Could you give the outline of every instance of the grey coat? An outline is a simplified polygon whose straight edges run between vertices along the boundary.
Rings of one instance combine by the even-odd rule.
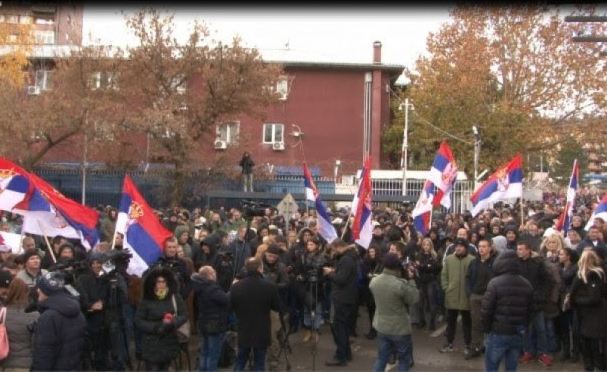
[[[25,313],[23,307],[19,306],[7,306],[6,325],[9,342],[9,355],[1,364],[2,368],[6,369],[23,368],[29,369],[32,364],[32,331],[35,323],[39,316],[38,312]]]

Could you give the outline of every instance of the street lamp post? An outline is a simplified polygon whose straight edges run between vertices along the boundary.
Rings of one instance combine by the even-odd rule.
[[[474,189],[476,190],[478,183],[478,167],[480,152],[481,141],[480,134],[477,127],[472,125],[472,129],[474,134],[475,141],[474,142]]]
[[[405,98],[404,105],[405,114],[404,115],[404,128],[402,149],[401,156],[401,167],[403,171],[402,188],[402,195],[406,197],[407,191],[407,178],[408,156],[408,124],[409,108],[410,106],[408,98]],[[400,108],[403,109],[403,104],[401,104]],[[411,109],[414,109],[411,104]]]

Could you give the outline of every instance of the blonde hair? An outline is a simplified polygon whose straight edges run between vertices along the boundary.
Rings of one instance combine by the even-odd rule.
[[[605,274],[603,270],[600,266],[600,260],[597,254],[593,251],[589,249],[583,250],[583,252],[578,262],[578,271],[577,275],[586,285],[588,282],[588,276],[590,272],[594,272],[602,279],[604,278]]]
[[[434,248],[434,246],[432,240],[428,237],[424,238],[423,238],[420,245],[421,247],[422,253],[423,251],[423,246],[424,242],[428,242],[429,243],[431,248],[430,251],[432,257],[435,258],[437,257],[437,254]]]
[[[265,243],[258,245],[255,256],[255,258],[257,258],[261,260],[269,245]]]
[[[557,252],[565,247],[564,241],[562,237],[560,235],[556,234],[552,234],[548,236],[542,241],[542,242],[540,246],[540,252],[542,256],[546,256],[548,251],[547,246],[548,243],[552,241],[556,241],[557,242],[557,246],[555,250],[555,252]]]

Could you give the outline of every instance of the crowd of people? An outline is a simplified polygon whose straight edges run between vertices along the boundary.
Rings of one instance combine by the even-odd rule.
[[[76,242],[57,235],[48,241],[38,236],[24,236],[21,253],[15,255],[7,245],[0,245],[0,300],[5,309],[10,352],[1,367],[40,370],[124,370],[142,364],[146,370],[167,370],[172,363],[179,363],[193,337],[200,342],[197,369],[208,372],[233,365],[234,370],[284,370],[282,354],[287,352],[289,334],[314,347],[323,324],[329,324],[335,345],[334,358],[323,362],[326,367],[345,366],[354,360],[349,341],[364,331],[364,337],[377,340],[378,354],[372,370],[383,371],[388,363],[397,363],[402,372],[414,365],[412,329],[444,330],[445,341],[438,353],[462,352],[464,359],[483,358],[486,370],[495,371],[503,360],[507,370],[515,370],[518,363],[538,362],[549,367],[555,359],[581,361],[585,370],[605,370],[607,323],[601,319],[607,308],[605,268],[607,224],[598,217],[586,232],[585,226],[596,202],[594,198],[581,199],[567,236],[553,229],[561,208],[547,202],[512,205],[501,203],[473,218],[469,213],[435,213],[429,233],[422,237],[414,228],[410,206],[373,209],[373,237],[368,248],[353,244],[346,207],[331,212],[331,218],[340,238],[328,244],[319,233],[314,211],[301,211],[286,219],[273,208],[220,208],[213,210],[173,208],[156,214],[173,236],[165,242],[162,256],[141,278],[128,274],[130,251],[124,248],[124,237],[114,233],[117,211],[110,207],[98,207],[103,215],[99,225],[101,242],[88,252]],[[4,212],[0,226],[2,230],[20,233],[19,217]],[[359,313],[369,316],[369,329],[360,330]],[[463,343],[456,342],[459,322]],[[237,351],[230,348],[233,333]]]

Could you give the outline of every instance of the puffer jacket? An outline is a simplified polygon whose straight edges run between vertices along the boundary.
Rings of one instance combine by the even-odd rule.
[[[215,334],[227,331],[228,327],[229,295],[224,292],[217,282],[203,278],[197,274],[193,274],[191,278],[192,282],[193,290],[198,302],[198,320],[197,324],[201,334]]]
[[[6,327],[9,340],[9,355],[0,365],[3,369],[30,368],[32,365],[32,333],[36,322],[39,317],[39,313],[35,312],[25,313],[23,306],[11,306],[7,306],[6,323]]]
[[[374,329],[383,334],[394,335],[399,336],[411,334],[411,327],[409,319],[408,307],[419,301],[419,293],[413,280],[409,281],[401,278],[400,274],[400,270],[392,270],[384,268],[383,273],[372,279],[370,285],[370,289],[376,302],[376,310],[374,315],[372,324]]]
[[[76,299],[65,292],[58,292],[52,294],[44,301],[38,305],[41,314],[34,332],[32,371],[47,371],[51,370],[72,371],[81,369],[81,359],[85,336],[86,322],[84,317],[80,310],[80,304]]]
[[[560,296],[562,284],[561,280],[560,269],[558,262],[551,258],[545,260],[545,264],[546,268],[552,279],[553,284],[551,288],[547,297],[546,303],[543,308],[546,317],[550,319],[557,317],[560,313]]]
[[[178,355],[180,348],[176,332],[176,330],[187,321],[187,317],[185,304],[178,292],[178,285],[175,278],[170,269],[166,268],[156,268],[148,273],[144,280],[144,286],[143,298],[137,309],[135,317],[135,325],[142,333],[142,359],[154,363],[165,363],[171,361]],[[160,275],[167,281],[168,293],[164,299],[158,299],[154,292],[154,288],[156,280]],[[167,312],[173,315],[173,321],[169,327],[163,325],[163,318]],[[176,317],[172,299],[174,295],[177,306],[177,315]]]
[[[529,281],[520,275],[519,259],[514,251],[504,251],[495,260],[493,266],[493,279],[489,282],[481,304],[481,322],[484,332],[509,335],[517,334],[528,326],[533,302],[533,289]]]
[[[469,265],[475,260],[474,256],[467,253],[463,256],[457,256],[456,254],[452,254],[447,257],[441,273],[441,286],[445,293],[445,306],[447,309],[466,310],[470,310],[469,298],[466,293],[466,277]]]

